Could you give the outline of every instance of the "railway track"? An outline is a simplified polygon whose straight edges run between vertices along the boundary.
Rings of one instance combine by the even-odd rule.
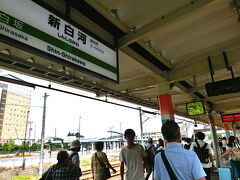
[[[82,173],[81,180],[92,180],[92,174],[91,169],[89,170],[82,171]],[[113,179],[112,178],[120,176],[120,172],[119,167],[120,169],[120,163],[116,163],[118,164],[113,164],[112,167],[114,167],[117,171],[117,173],[113,174],[112,172],[111,174],[111,178],[109,179]]]

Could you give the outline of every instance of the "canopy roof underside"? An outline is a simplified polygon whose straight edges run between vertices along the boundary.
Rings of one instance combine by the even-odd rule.
[[[24,51],[13,43],[8,43],[0,39],[0,67],[43,79],[49,80],[69,86],[93,92],[98,96],[106,96],[111,97],[156,109],[159,109],[158,96],[162,87],[158,85],[166,81],[170,84],[174,110],[176,114],[188,117],[186,111],[186,103],[196,100],[204,101],[207,111],[211,105],[217,125],[222,126],[222,123],[220,114],[240,113],[240,93],[235,93],[217,96],[208,97],[205,88],[205,83],[212,82],[208,61],[208,56],[211,57],[212,66],[214,74],[213,76],[215,81],[233,78],[225,65],[223,55],[224,50],[227,55],[229,65],[232,67],[234,76],[239,78],[240,68],[240,25],[238,21],[237,9],[232,5],[232,1],[228,0],[151,0],[113,0],[87,0],[83,1],[73,0],[67,2],[70,6],[70,18],[90,31],[100,37],[109,44],[114,45],[115,40],[118,39],[119,55],[119,83],[115,83],[71,67],[66,63],[58,62],[31,51],[32,50]],[[64,0],[53,0],[49,1],[45,0],[48,4],[64,14],[65,14],[66,5]],[[198,116],[190,117],[198,121],[208,122],[209,118],[207,114]]]

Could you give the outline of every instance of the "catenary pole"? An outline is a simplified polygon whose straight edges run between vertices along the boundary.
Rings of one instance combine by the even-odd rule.
[[[139,112],[140,120],[140,124],[141,138],[141,142],[143,146],[143,129],[142,116],[142,112],[141,107],[139,107]]]
[[[25,168],[25,156],[26,142],[27,130],[29,115],[29,111],[27,111],[27,117],[25,127],[25,132],[23,146],[23,159],[22,170],[26,169]]]
[[[43,171],[43,167],[44,151],[44,143],[45,129],[45,125],[46,109],[46,100],[49,95],[48,96],[45,92],[44,97],[44,101],[43,110],[42,125],[41,141],[41,147],[40,156],[39,171],[39,176],[42,176]]]

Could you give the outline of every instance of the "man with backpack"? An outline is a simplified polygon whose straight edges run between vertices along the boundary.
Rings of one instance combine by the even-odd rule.
[[[77,139],[73,141],[72,142],[70,146],[70,150],[68,152],[68,157],[71,162],[77,167],[80,167],[80,161],[78,152],[80,151],[81,145],[79,140]],[[78,178],[76,178],[76,180],[80,179]]]
[[[153,146],[153,142],[152,138],[148,138],[148,142],[145,147],[145,151],[147,155],[146,166],[146,170],[147,174],[146,175],[145,180],[149,180],[148,179],[150,176],[153,170],[154,166],[154,158],[156,153],[156,149],[154,145]]]
[[[190,150],[194,151],[197,155],[201,163],[206,174],[207,174],[206,179],[206,180],[210,180],[211,168],[212,167],[214,167],[214,163],[212,154],[211,153],[209,145],[204,141],[203,141],[205,137],[205,134],[201,132],[199,132],[196,134],[196,138],[197,138],[195,142],[193,142],[190,148]]]

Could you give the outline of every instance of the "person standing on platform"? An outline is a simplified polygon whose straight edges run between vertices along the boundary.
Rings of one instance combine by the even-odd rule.
[[[105,167],[107,167],[113,171],[113,173],[116,173],[116,171],[109,162],[107,157],[106,153],[102,152],[104,146],[103,142],[96,142],[95,147],[95,148],[97,152],[92,155],[91,162],[91,168],[94,180],[105,180],[109,178],[110,177],[105,177],[107,176],[104,171]]]
[[[79,140],[77,139],[73,141],[72,142],[70,146],[70,150],[68,151],[69,159],[75,166],[80,167],[79,153],[78,155],[78,153],[80,150],[81,145]]]
[[[158,143],[156,147],[157,151],[156,153],[161,152],[163,149],[164,151],[164,142],[162,138],[159,138],[158,141]]]
[[[205,172],[207,174],[206,179],[209,180],[210,180],[211,176],[211,167],[214,167],[214,163],[210,148],[208,144],[204,141],[203,141],[205,138],[205,134],[201,132],[199,132],[196,134],[196,138],[197,138],[195,142],[193,142],[190,148],[190,150],[194,151],[198,155],[200,162],[201,162]]]
[[[229,159],[232,171],[233,177],[234,180],[239,180],[240,178],[240,161],[237,159],[235,154],[234,151],[237,148],[235,140],[236,140],[235,136],[231,136],[228,138],[228,142],[226,150],[221,156],[222,157],[228,157],[228,159]]]
[[[222,140],[222,148],[223,152],[225,152],[227,147],[227,141],[226,137],[223,137]]]
[[[125,177],[126,180],[144,180],[144,171],[146,163],[146,154],[142,145],[136,144],[134,142],[135,134],[134,130],[130,129],[127,129],[124,134],[125,138],[127,141],[127,146],[121,149],[119,157],[119,159],[121,163],[120,170],[121,180],[124,180],[124,164],[126,165],[126,169],[127,169]]]
[[[168,144],[166,148],[155,156],[154,171],[154,180],[168,180],[172,179],[181,180],[206,180],[205,177],[206,175],[198,158],[196,154],[192,151],[187,150],[183,148],[181,144],[180,145],[181,139],[180,128],[176,122],[172,121],[169,121],[162,125],[161,131],[165,140],[166,140]]]
[[[43,177],[39,179],[42,180],[46,180],[50,179],[57,180],[74,180],[79,178],[82,174],[81,169],[78,167],[77,167],[69,160],[67,151],[63,150],[60,150],[57,155],[57,160],[58,160],[57,164],[54,165],[49,168],[42,176]]]
[[[146,164],[146,170],[147,174],[146,175],[145,180],[149,180],[148,179],[150,176],[153,170],[154,166],[154,160],[156,152],[156,149],[154,145],[153,144],[153,140],[150,136],[150,138],[148,138],[148,142],[145,147],[145,151],[147,155]]]

